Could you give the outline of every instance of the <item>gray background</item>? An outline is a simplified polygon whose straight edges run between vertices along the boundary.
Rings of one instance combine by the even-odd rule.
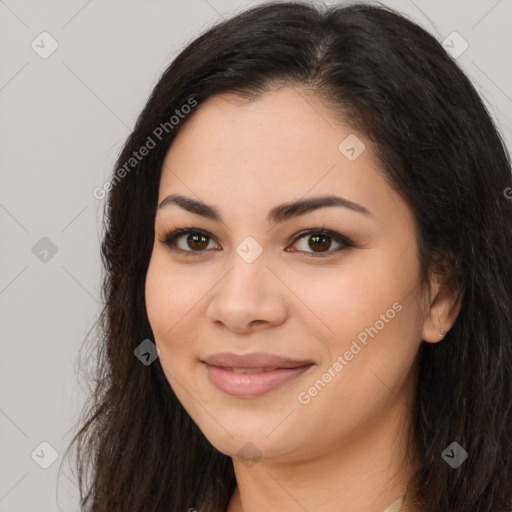
[[[1,334],[0,385],[0,512],[78,511],[77,490],[71,468],[61,461],[86,395],[87,384],[79,380],[75,370],[78,351],[99,310],[101,216],[104,202],[94,198],[92,191],[107,180],[122,145],[159,76],[184,45],[217,20],[259,2],[218,0],[138,1],[47,1],[0,0],[0,164],[2,184],[0,191],[0,225],[2,240],[0,275],[0,326]],[[468,48],[457,60],[478,88],[510,148],[512,139],[512,0],[392,1],[382,2],[407,14],[441,41],[456,30],[470,44]],[[58,49],[45,60],[31,48],[31,41],[50,49],[48,38],[42,44],[39,35],[45,30],[58,42]],[[50,461],[51,449],[41,443],[48,442],[58,454],[58,459],[45,470],[40,466]],[[43,236],[49,239],[58,252],[45,255]]]

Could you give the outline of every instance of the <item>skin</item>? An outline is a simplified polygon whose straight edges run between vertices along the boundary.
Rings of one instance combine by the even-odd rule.
[[[457,317],[460,304],[453,306],[454,294],[440,282],[432,281],[432,296],[420,286],[415,222],[407,205],[384,180],[368,139],[334,117],[320,100],[294,87],[281,87],[249,103],[230,93],[209,98],[188,118],[165,157],[159,189],[159,204],[168,194],[180,194],[217,206],[224,222],[213,221],[171,204],[156,211],[155,241],[146,281],[147,312],[166,377],[180,401],[210,442],[222,452],[232,457],[237,481],[227,512],[292,511],[381,512],[403,493],[418,461],[405,435],[415,388],[417,355],[421,342],[439,343],[441,327],[448,331]],[[239,353],[266,352],[315,362],[306,374],[258,398],[241,398],[227,395],[211,384],[201,358],[224,350]],[[328,194],[342,196],[369,209],[371,216],[341,207],[325,207],[271,226],[266,220],[267,211],[278,204]],[[299,403],[298,394],[308,390],[366,328],[373,326],[396,302],[402,307],[362,348],[307,404]],[[199,228],[211,234],[201,250],[182,235],[178,246],[196,255],[181,255],[160,241],[177,227]],[[298,231],[323,227],[348,237],[356,246],[335,251],[342,245],[331,239],[316,253],[309,233],[294,242]],[[235,250],[248,235],[254,238],[264,251],[253,263],[247,263]],[[349,134],[355,134],[367,148],[352,162],[337,147]],[[255,456],[250,463],[237,455],[248,442]]]

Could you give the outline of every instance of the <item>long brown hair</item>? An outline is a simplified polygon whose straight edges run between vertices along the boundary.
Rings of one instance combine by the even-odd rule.
[[[182,108],[220,93],[234,92],[249,99],[286,82],[307,89],[326,102],[342,119],[372,139],[386,177],[411,208],[420,231],[419,252],[423,281],[434,271],[442,273],[464,293],[460,315],[442,343],[421,343],[412,431],[421,464],[409,485],[423,512],[510,512],[512,505],[512,200],[510,156],[498,131],[475,88],[438,41],[419,26],[387,7],[358,4],[320,8],[306,3],[264,3],[213,26],[187,45],[169,66],[154,89],[116,163],[105,206],[105,224],[101,250],[105,273],[102,287],[104,306],[94,336],[94,387],[70,447],[75,445],[82,512],[182,512],[192,509],[215,512],[225,510],[236,482],[231,458],[219,452],[207,440],[174,395],[158,360],[144,366],[133,354],[144,339],[154,340],[145,310],[144,287],[154,239],[154,222],[162,162],[175,136],[194,113]],[[451,468],[441,455],[453,441],[461,445],[470,456],[458,468]],[[148,136],[155,144],[135,165],[126,166],[135,152],[148,143]],[[177,123],[169,122],[177,110],[184,114]]]

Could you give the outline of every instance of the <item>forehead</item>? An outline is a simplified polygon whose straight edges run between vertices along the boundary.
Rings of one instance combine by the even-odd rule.
[[[333,115],[319,99],[293,87],[285,87],[265,94],[250,102],[233,94],[216,95],[201,103],[181,128],[166,156],[161,175],[159,200],[171,193],[185,193],[205,200],[214,197],[210,202],[236,204],[235,196],[250,203],[276,203],[288,200],[295,200],[308,194],[314,195],[337,192],[361,204],[373,204],[375,208],[386,209],[386,201],[395,203],[398,199],[382,176],[369,141]],[[355,159],[347,157],[347,139],[360,155]]]
[[[352,130],[333,117],[329,110],[319,99],[293,87],[284,87],[275,91],[268,92],[251,101],[246,100],[234,94],[224,94],[211,97],[198,106],[176,137],[171,148],[173,153],[179,154],[182,146],[186,146],[188,154],[179,157],[204,157],[206,152],[214,149],[223,149],[214,153],[216,160],[223,155],[228,162],[234,156],[241,159],[245,155],[253,156],[257,152],[260,158],[276,158],[283,157],[286,149],[294,149],[293,153],[285,155],[288,160],[308,156],[312,145],[321,143],[319,150],[327,151],[326,158],[337,156],[339,137],[344,133],[349,134]],[[194,154],[189,154],[190,146],[194,146]],[[322,152],[318,151],[315,156],[320,157]]]

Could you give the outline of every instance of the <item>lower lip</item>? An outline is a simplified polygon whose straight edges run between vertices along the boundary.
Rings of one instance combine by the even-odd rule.
[[[267,393],[297,378],[314,365],[287,369],[283,368],[261,373],[235,373],[220,367],[206,365],[210,382],[220,390],[232,396],[244,398],[258,397]]]

